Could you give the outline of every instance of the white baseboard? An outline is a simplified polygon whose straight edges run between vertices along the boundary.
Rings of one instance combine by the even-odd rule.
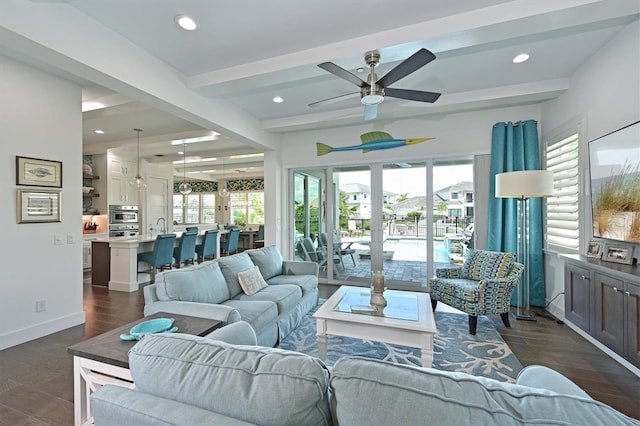
[[[86,320],[84,311],[80,311],[66,316],[41,323],[25,328],[7,333],[0,336],[0,350],[14,346],[42,337],[77,325],[84,324]]]

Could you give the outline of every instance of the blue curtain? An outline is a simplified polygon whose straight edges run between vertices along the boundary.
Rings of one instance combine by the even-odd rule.
[[[517,122],[497,123],[493,126],[491,154],[489,215],[488,232],[488,250],[517,252],[518,224],[518,199],[495,198],[495,175],[504,172],[540,169],[539,142],[536,120],[528,120]],[[545,296],[543,251],[542,198],[530,198],[529,203],[529,257],[525,273],[529,274],[530,290],[530,306],[545,307]],[[516,305],[517,292],[513,293],[511,304]]]

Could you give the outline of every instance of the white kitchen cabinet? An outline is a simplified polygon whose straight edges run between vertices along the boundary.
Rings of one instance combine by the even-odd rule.
[[[131,183],[136,174],[135,163],[118,157],[110,153],[107,160],[108,162],[108,203],[111,205],[116,204],[138,204],[137,190]]]

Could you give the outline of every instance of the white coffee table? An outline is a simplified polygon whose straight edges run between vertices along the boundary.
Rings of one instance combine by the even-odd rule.
[[[331,335],[371,340],[417,348],[421,349],[421,362],[423,367],[431,367],[433,362],[434,337],[437,332],[429,295],[424,293],[390,290],[385,291],[384,295],[388,303],[381,316],[356,313],[351,312],[351,306],[369,305],[370,293],[369,288],[363,287],[342,286],[322,305],[314,315],[317,322],[317,338],[319,355],[322,360],[326,360],[327,347],[327,336]]]

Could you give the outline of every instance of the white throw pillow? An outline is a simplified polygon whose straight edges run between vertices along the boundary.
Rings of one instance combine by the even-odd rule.
[[[267,287],[268,285],[263,278],[257,265],[252,268],[238,273],[238,281],[243,290],[245,294],[250,296],[254,294],[260,290]]]

